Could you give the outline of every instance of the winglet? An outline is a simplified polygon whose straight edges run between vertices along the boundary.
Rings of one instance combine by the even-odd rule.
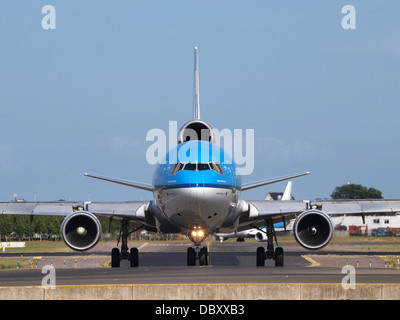
[[[194,120],[199,120],[200,118],[200,114],[199,95],[199,78],[198,59],[198,49],[196,46],[194,49],[195,53],[194,60],[194,111],[193,116]]]

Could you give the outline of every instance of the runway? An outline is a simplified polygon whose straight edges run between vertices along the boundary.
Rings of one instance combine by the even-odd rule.
[[[295,243],[280,244],[285,250],[285,267],[275,267],[273,261],[267,259],[265,267],[255,267],[255,252],[260,243],[254,242],[239,243],[235,242],[227,242],[223,243],[209,242],[209,266],[186,267],[186,252],[189,242],[147,242],[129,244],[139,248],[140,252],[139,268],[130,268],[127,261],[123,261],[120,268],[110,268],[106,267],[109,256],[109,247],[116,244],[109,244],[101,245],[94,251],[82,254],[34,254],[30,256],[40,256],[40,261],[34,269],[6,270],[0,271],[0,287],[33,286],[41,286],[44,275],[41,271],[43,266],[52,263],[55,268],[56,276],[56,285],[100,285],[137,284],[211,284],[224,283],[228,284],[241,283],[257,284],[266,283],[335,283],[340,284],[345,275],[342,268],[349,265],[354,267],[357,283],[385,283],[396,284],[400,283],[400,270],[389,267],[381,257],[387,255],[400,255],[400,252],[375,251],[371,252],[361,249],[364,245],[333,245],[317,252],[305,250]]]

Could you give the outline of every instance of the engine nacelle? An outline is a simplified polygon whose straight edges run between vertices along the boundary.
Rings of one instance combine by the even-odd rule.
[[[205,122],[201,120],[192,120],[183,125],[178,135],[178,144],[189,141],[200,140],[206,141],[210,142],[215,143],[215,138],[214,133],[210,125]]]
[[[260,242],[268,241],[267,240],[267,236],[264,232],[258,231],[255,235],[255,239]]]
[[[102,231],[101,225],[99,221],[96,216],[89,212],[85,211],[78,211],[70,214],[66,217],[62,223],[61,228],[61,234],[64,242],[72,249],[78,251],[84,251],[90,249],[96,245],[100,239]]]
[[[293,230],[296,241],[302,246],[307,249],[314,250],[319,249],[323,247],[328,244],[332,237],[334,228],[331,220],[329,216],[325,213],[318,210],[312,209],[303,212],[299,215],[295,221]]]

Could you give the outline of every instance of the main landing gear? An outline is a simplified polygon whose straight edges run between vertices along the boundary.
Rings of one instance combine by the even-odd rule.
[[[187,266],[196,266],[196,260],[199,260],[199,265],[202,266],[208,265],[208,252],[207,247],[201,247],[200,244],[206,239],[207,235],[201,227],[197,226],[190,230],[188,234],[189,239],[193,242],[194,246],[187,249]]]
[[[266,220],[267,238],[267,250],[263,247],[258,247],[256,253],[256,267],[265,267],[265,259],[271,259],[275,260],[275,266],[280,267],[284,267],[284,255],[283,248],[279,247],[274,248],[273,242],[275,237],[276,244],[277,242],[276,235],[273,224],[272,220]],[[260,231],[265,232],[261,228]]]
[[[121,260],[130,260],[130,267],[139,267],[139,256],[137,248],[131,248],[129,252],[127,242],[128,236],[133,232],[137,231],[138,229],[129,232],[128,229],[129,221],[124,219],[121,224],[121,228],[117,246],[122,238],[121,252],[118,248],[113,248],[111,252],[111,268],[120,267]]]

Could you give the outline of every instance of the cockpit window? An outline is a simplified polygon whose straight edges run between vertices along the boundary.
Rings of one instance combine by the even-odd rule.
[[[210,167],[208,163],[198,163],[197,166],[197,171],[210,170]]]
[[[221,165],[219,163],[213,162],[209,162],[211,163],[177,163],[173,165],[170,171],[169,175],[174,175],[180,171],[182,170],[195,171],[213,170],[214,171],[221,175],[225,175]]]
[[[184,165],[184,163],[177,163],[172,166],[174,167],[172,167],[170,172],[169,175],[173,175],[177,173],[178,172],[183,169]]]
[[[225,175],[224,170],[223,172],[222,166],[218,163],[212,162],[214,163],[210,163],[210,166],[212,169],[213,170],[219,174],[224,175]]]
[[[186,165],[185,163],[184,170],[193,171],[197,171],[196,166],[197,168],[197,164],[195,163],[187,163]]]

